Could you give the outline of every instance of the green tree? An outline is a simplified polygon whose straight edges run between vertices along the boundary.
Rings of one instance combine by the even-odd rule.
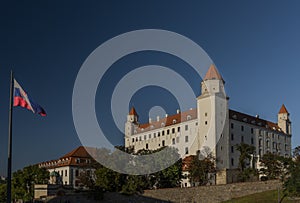
[[[215,159],[212,154],[209,148],[204,148],[203,150],[197,153],[197,155],[192,157],[192,160],[188,168],[189,173],[189,177],[191,184],[207,185],[208,184],[210,179],[210,175],[214,175],[216,171],[215,163]]]
[[[261,167],[260,173],[264,175],[269,179],[278,179],[285,180],[294,166],[294,163],[291,158],[288,158],[280,156],[276,154],[271,153],[267,153],[262,157],[261,162],[262,169]]]
[[[6,202],[6,187],[7,187],[5,183],[1,183],[0,186],[0,202]]]
[[[239,167],[241,171],[245,171],[244,170],[246,167],[246,163],[251,161],[251,155],[253,155],[255,151],[255,147],[251,145],[249,145],[245,143],[241,143],[241,144],[236,145],[236,150],[240,152],[239,161]]]
[[[48,182],[49,177],[49,173],[46,169],[42,168],[39,168],[38,165],[33,165],[25,167],[21,170],[19,170],[13,173],[12,184],[12,198],[15,199],[21,199],[27,201],[29,201],[33,199],[34,193],[34,184],[44,184]]]

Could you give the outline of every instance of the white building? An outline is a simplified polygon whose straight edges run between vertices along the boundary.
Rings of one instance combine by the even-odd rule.
[[[194,155],[205,146],[209,146],[213,154],[216,158],[216,166],[218,171],[216,181],[217,184],[221,184],[234,182],[234,173],[229,171],[234,171],[238,166],[239,152],[235,149],[235,145],[243,142],[255,146],[257,152],[253,156],[261,156],[268,152],[276,153],[283,156],[291,156],[291,123],[289,117],[289,113],[283,104],[277,116],[277,123],[262,119],[257,116],[248,115],[228,108],[228,97],[226,97],[224,89],[225,82],[214,65],[211,65],[204,79],[201,83],[201,94],[197,99],[197,109],[193,109],[183,112],[178,112],[173,115],[167,115],[163,118],[158,118],[154,120],[149,119],[149,123],[139,123],[138,118],[138,114],[133,106],[129,113],[125,125],[125,147],[133,147],[135,151],[142,149],[149,149],[153,150],[165,146],[172,146],[178,149],[183,158]]]
[[[77,188],[82,187],[81,183],[79,178],[83,171],[88,175],[93,175],[95,169],[90,166],[94,160],[86,150],[83,146],[77,148],[58,159],[45,162],[39,164],[39,167],[47,169],[50,173],[49,184],[58,184],[72,186],[73,188]]]

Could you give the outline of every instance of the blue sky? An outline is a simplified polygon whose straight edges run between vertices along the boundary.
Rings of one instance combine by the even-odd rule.
[[[80,145],[74,126],[72,116],[72,93],[75,80],[80,67],[92,51],[108,39],[126,32],[139,29],[163,29],[179,33],[191,39],[202,47],[213,60],[226,82],[226,91],[230,99],[230,108],[253,115],[259,114],[263,118],[276,122],[279,107],[284,103],[291,114],[294,147],[300,144],[299,132],[300,112],[298,105],[300,82],[299,78],[300,72],[300,2],[295,0],[285,1],[231,1],[192,1],[186,2],[176,1],[39,1],[1,2],[0,9],[0,88],[1,94],[0,123],[0,174],[5,175],[6,171],[9,87],[9,71],[13,68],[17,80],[34,99],[46,109],[48,116],[44,118],[19,108],[14,110],[14,124],[13,128],[14,142],[13,168],[17,169],[27,165],[57,158]],[[186,75],[195,92],[200,91],[200,80],[190,72],[184,73],[183,67],[187,65],[175,58],[165,54],[146,52],[133,54],[117,62],[114,66],[126,67],[124,71],[130,71],[132,67],[156,63],[170,66]],[[160,89],[149,89],[145,88],[136,94],[132,100],[141,116],[142,121],[146,121],[147,111],[157,100],[145,104],[143,98],[150,94],[168,97],[169,93]],[[97,114],[101,114],[108,99],[98,89],[96,101]],[[112,128],[113,138],[108,138],[117,145],[123,141]],[[176,105],[165,104],[161,98],[161,106],[168,106],[169,114],[175,113]],[[112,69],[116,81],[121,72]]]

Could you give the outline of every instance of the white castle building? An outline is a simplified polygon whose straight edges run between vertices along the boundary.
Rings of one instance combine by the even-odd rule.
[[[259,116],[253,116],[229,109],[228,104],[229,99],[225,94],[224,88],[225,82],[214,65],[211,65],[206,75],[201,83],[201,94],[197,99],[197,109],[193,109],[183,112],[177,111],[176,115],[167,115],[163,118],[158,118],[154,121],[150,119],[148,123],[139,123],[138,118],[138,114],[133,106],[129,113],[125,125],[125,147],[133,147],[135,151],[142,149],[149,149],[153,150],[166,146],[171,146],[177,148],[183,159],[195,154],[205,146],[209,146],[213,154],[216,158],[216,166],[218,171],[216,179],[216,184],[224,184],[234,182],[234,173],[229,172],[238,168],[239,153],[235,147],[237,144],[244,143],[255,146],[257,152],[252,156],[260,157],[268,152],[274,153],[287,157],[291,155],[291,122],[289,118],[289,113],[283,104],[277,116],[278,118],[276,123],[259,118]]]

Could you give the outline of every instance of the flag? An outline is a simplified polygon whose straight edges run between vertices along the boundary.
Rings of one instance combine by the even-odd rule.
[[[38,104],[33,101],[22,88],[16,80],[14,78],[14,91],[13,106],[20,106],[27,109],[33,111],[31,112],[39,114],[42,116],[46,116],[46,113],[44,109]]]

